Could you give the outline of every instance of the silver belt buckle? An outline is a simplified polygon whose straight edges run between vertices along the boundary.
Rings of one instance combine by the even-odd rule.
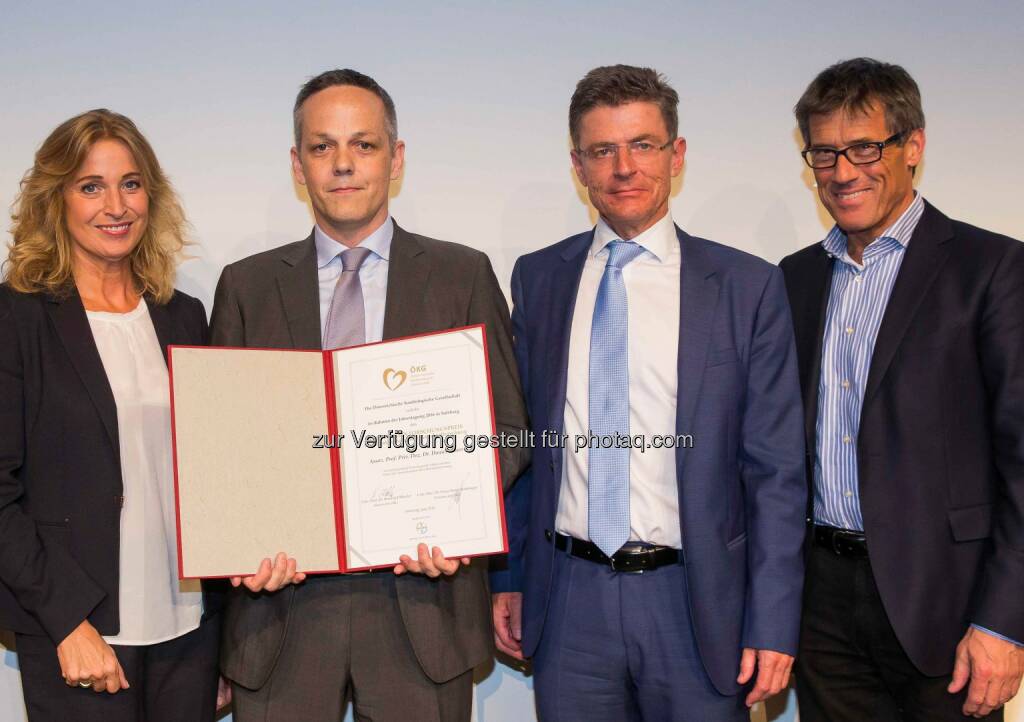
[[[625,569],[617,567],[614,557],[609,557],[609,560],[612,571],[619,573],[640,574],[644,573],[645,569],[641,568],[635,569]],[[650,550],[643,549],[630,552],[630,555],[649,554]]]

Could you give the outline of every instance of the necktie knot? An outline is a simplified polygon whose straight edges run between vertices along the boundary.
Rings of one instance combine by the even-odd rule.
[[[644,252],[644,248],[633,241],[615,240],[608,244],[609,253],[606,265],[621,269]]]
[[[369,248],[355,247],[342,251],[340,255],[344,272],[339,274],[325,323],[322,337],[323,349],[334,349],[365,343],[365,305],[358,270],[370,253]]]
[[[354,247],[341,252],[340,254],[343,267],[343,272],[353,272],[358,271],[371,252],[368,248],[360,247]]]

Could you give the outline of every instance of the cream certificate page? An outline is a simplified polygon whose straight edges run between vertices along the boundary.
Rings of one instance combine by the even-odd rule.
[[[494,434],[483,329],[476,327],[347,349],[333,354],[347,567],[355,569],[395,563],[402,554],[414,556],[419,543],[440,547],[447,558],[499,552],[505,548],[498,469],[493,447],[466,451],[465,437]]]
[[[179,347],[171,349],[178,514],[180,533],[180,573],[182,577],[211,577],[255,573],[262,559],[283,551],[296,558],[304,571],[338,570],[338,554],[330,453],[312,447],[311,438],[328,426],[323,354],[316,352]]]

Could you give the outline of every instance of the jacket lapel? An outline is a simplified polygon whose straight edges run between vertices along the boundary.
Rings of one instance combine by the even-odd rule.
[[[69,297],[59,299],[52,296],[48,298],[47,309],[55,328],[72,364],[96,407],[115,453],[119,453],[119,445],[116,404],[80,297],[76,289]]]
[[[678,377],[676,430],[678,434],[694,433],[694,415],[702,383],[711,336],[711,330],[718,301],[720,286],[713,263],[704,250],[687,234],[677,227],[676,229],[681,251],[680,296],[680,322],[677,363]],[[685,450],[677,447],[677,468],[681,470]]]
[[[282,257],[284,268],[277,277],[280,295],[293,345],[297,349],[320,349],[322,344],[315,244],[312,232],[303,243],[288,250]]]
[[[805,440],[809,454],[815,447],[816,441],[817,408],[825,323],[834,261],[819,244],[806,272],[800,271],[804,294],[799,311],[797,340],[800,346],[798,358],[804,360],[804,366],[800,369],[805,413]]]
[[[579,284],[594,234],[593,229],[574,238],[561,253],[561,260],[551,269],[551,277],[547,285],[550,295],[546,305],[550,312],[547,338],[560,340],[552,345],[547,376],[553,384],[549,398],[547,429],[552,430],[557,437],[563,433],[571,330]],[[556,478],[562,462],[562,448],[551,448],[552,460],[557,465]]]
[[[181,331],[169,312],[166,304],[162,305],[153,302],[149,299],[145,298],[149,314],[154,327],[165,363],[167,362],[167,347],[178,342],[178,339],[183,338]]]
[[[951,247],[947,242],[953,237],[953,229],[949,219],[926,202],[926,208],[909,242],[880,326],[871,361],[865,391],[863,409],[879,387],[908,328],[936,276],[950,253]]]
[[[419,328],[418,320],[421,316],[419,309],[423,303],[430,273],[429,258],[416,238],[402,229],[395,223],[389,257],[383,335],[383,339],[389,339],[416,334],[426,329]]]

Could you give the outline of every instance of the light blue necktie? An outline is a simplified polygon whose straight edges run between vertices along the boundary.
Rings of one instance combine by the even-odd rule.
[[[591,433],[597,437],[629,434],[628,339],[627,295],[621,270],[644,251],[643,247],[628,241],[616,240],[608,244],[609,254],[596,299],[590,341],[589,380],[589,425]],[[629,485],[630,479],[629,448],[600,448],[601,444],[591,443],[588,456],[589,484],[588,530],[591,540],[608,556],[614,555],[629,538]]]

